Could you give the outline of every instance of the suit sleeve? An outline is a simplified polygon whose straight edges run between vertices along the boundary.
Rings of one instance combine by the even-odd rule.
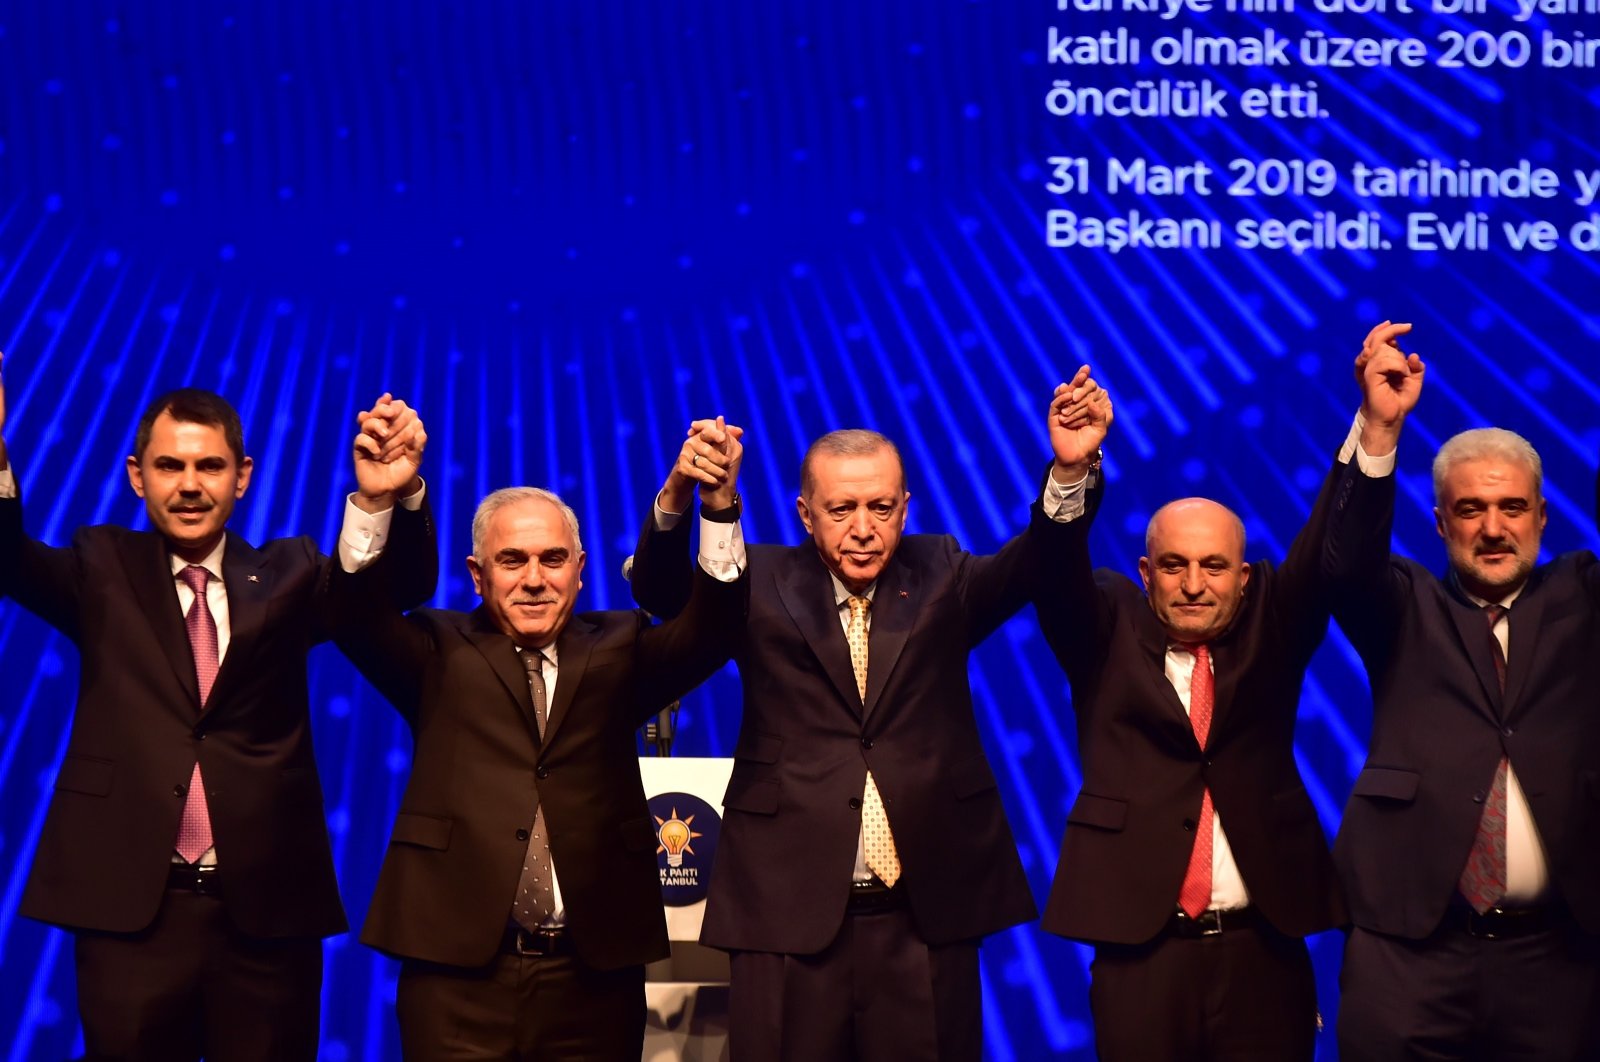
[[[1323,550],[1323,576],[1334,615],[1348,638],[1363,655],[1392,642],[1407,590],[1396,565],[1390,564],[1390,550],[1397,484],[1395,475],[1368,477],[1353,460],[1336,469]]]
[[[1042,633],[1061,667],[1071,677],[1079,676],[1093,663],[1103,658],[1102,646],[1109,623],[1109,606],[1095,583],[1089,546],[1089,534],[1104,491],[1103,481],[1091,487],[1084,514],[1062,526],[1051,547],[1045,550],[1041,559],[1040,576],[1034,588],[1034,602]]]
[[[24,530],[21,498],[0,499],[0,596],[9,597],[74,641],[78,636],[78,602],[82,578],[76,549],[52,548],[33,539]]]
[[[690,513],[685,513],[669,531],[656,528],[653,500],[635,551],[630,583],[633,599],[639,606],[659,619],[670,619],[683,611],[691,596],[699,567],[690,556]]]
[[[1325,634],[1331,606],[1324,561],[1328,552],[1327,541],[1332,506],[1345,466],[1335,462],[1321,485],[1308,518],[1294,538],[1284,559],[1274,572],[1275,584],[1267,606],[1276,629],[1295,634],[1294,641],[1307,652],[1313,651]]]
[[[1084,513],[1073,521],[1060,523],[1046,516],[1038,498],[1031,506],[1028,526],[995,554],[987,556],[960,555],[957,587],[969,622],[968,645],[975,646],[1035,597],[1046,558],[1050,558],[1072,538],[1074,524],[1088,525],[1099,503],[1103,487],[1097,485],[1088,489]]]
[[[436,591],[439,573],[439,557],[435,527],[428,498],[424,497],[421,506],[415,511],[396,504],[391,527],[391,539],[384,554],[377,563],[388,563],[388,591],[391,604],[400,611],[409,611],[426,604]]]
[[[677,616],[661,624],[650,624],[642,618],[636,644],[641,679],[636,722],[641,724],[664,706],[700,685],[733,656],[747,620],[750,580],[748,568],[733,582],[721,582],[697,567],[692,573],[689,601]]]
[[[420,700],[424,667],[434,648],[433,639],[421,623],[407,618],[393,605],[394,591],[390,586],[388,567],[382,559],[358,573],[346,573],[337,562],[332,563],[325,591],[324,615],[334,641],[363,675],[409,721],[415,722]]]

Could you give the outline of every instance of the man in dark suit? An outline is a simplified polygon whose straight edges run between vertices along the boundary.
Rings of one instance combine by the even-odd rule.
[[[1073,484],[1075,516],[1062,548],[1050,555],[1036,604],[1044,633],[1070,680],[1083,774],[1083,786],[1069,814],[1056,876],[1041,925],[1048,931],[1096,945],[1090,996],[1098,1054],[1105,1060],[1187,1059],[1311,1060],[1318,1021],[1313,973],[1303,937],[1345,921],[1327,843],[1294,761],[1294,729],[1305,671],[1328,626],[1329,608],[1320,573],[1328,484],[1282,564],[1245,563],[1245,531],[1237,515],[1214,501],[1189,497],[1161,507],[1149,521],[1138,585],[1119,572],[1092,568],[1088,540],[1102,485],[1096,475]]]
[[[1373,692],[1373,732],[1366,764],[1354,784],[1334,851],[1356,925],[1346,946],[1339,1034],[1341,1056],[1354,1062],[1394,1059],[1594,1059],[1600,1055],[1600,724],[1592,670],[1600,654],[1600,566],[1588,551],[1536,563],[1547,514],[1539,456],[1523,438],[1498,428],[1463,432],[1445,443],[1434,460],[1435,520],[1449,559],[1444,577],[1388,552],[1395,505],[1395,455],[1400,429],[1422,390],[1423,363],[1396,346],[1410,325],[1385,322],[1369,332],[1356,366],[1364,394],[1359,439],[1348,444],[1327,540],[1328,576],[1340,590],[1334,613],[1366,665]]]
[[[225,529],[235,501],[246,492],[252,469],[236,412],[215,393],[187,389],[163,395],[145,411],[128,464],[129,481],[146,505],[153,533],[103,526],[81,528],[68,548],[47,547],[26,535],[13,470],[0,440],[0,590],[75,641],[81,653],[79,701],[21,907],[23,915],[73,930],[80,1011],[87,1054],[94,1059],[311,1060],[317,1048],[322,938],[344,930],[309,730],[305,654],[323,636],[318,588],[328,563],[307,538],[276,540],[257,549]],[[356,460],[360,507],[380,511],[415,473],[422,428],[408,409],[385,396],[366,421]],[[406,596],[419,600],[431,591],[436,570],[419,549],[402,581]],[[354,541],[383,541],[389,516],[370,519],[351,507],[345,537]]]
[[[334,579],[332,593],[341,616],[339,643],[409,722],[416,742],[413,764],[361,940],[402,960],[397,1002],[403,1054],[409,1061],[454,1058],[638,1060],[645,1019],[643,964],[668,955],[653,821],[646,806],[637,760],[635,729],[662,707],[705,679],[726,659],[731,635],[741,626],[747,581],[724,569],[725,582],[701,570],[684,615],[658,627],[639,611],[573,612],[585,561],[575,514],[548,490],[522,487],[494,491],[477,508],[468,567],[483,605],[471,613],[426,609],[402,616],[377,592],[384,569]],[[698,434],[685,442],[671,483],[701,476],[707,461]],[[722,464],[703,504],[715,506],[737,488]]]
[[[731,953],[730,1048],[737,1059],[979,1059],[982,1052],[978,946],[983,936],[1034,918],[1035,910],[973,712],[966,667],[969,651],[1028,601],[1043,552],[1054,548],[1063,531],[1036,503],[1028,528],[992,556],[970,556],[946,535],[903,535],[909,495],[899,453],[877,432],[842,430],[817,439],[803,461],[797,510],[812,539],[798,546],[750,546],[751,616],[735,650],[744,690],[743,715],[701,941]],[[686,540],[662,530],[660,511],[645,529],[633,571],[636,600],[654,613],[670,615],[683,605]],[[1052,402],[1050,435],[1058,469],[1086,464],[1096,445],[1083,413],[1098,390],[1085,366]]]

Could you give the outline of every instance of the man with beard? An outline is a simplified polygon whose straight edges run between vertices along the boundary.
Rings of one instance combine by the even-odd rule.
[[[311,741],[305,655],[325,635],[322,587],[328,562],[307,538],[279,539],[254,547],[226,526],[253,472],[236,410],[218,394],[186,387],[157,397],[142,415],[126,472],[150,519],[151,533],[104,525],[80,528],[68,547],[50,547],[26,535],[16,475],[0,437],[0,591],[72,639],[81,655],[78,701],[20,912],[73,932],[79,1008],[88,1058],[180,1062],[197,1058],[311,1062],[317,1051],[322,938],[345,930]],[[413,604],[432,592],[437,568],[426,512],[416,471],[425,436],[414,412],[385,394],[363,420],[354,453],[358,487],[347,509],[339,552],[349,566],[368,564],[387,537],[396,491],[408,496],[393,521],[414,523],[416,550],[394,550],[396,594]]]
[[[1395,454],[1400,428],[1422,390],[1423,365],[1396,345],[1411,325],[1385,322],[1370,331],[1355,365],[1363,393],[1362,416],[1341,457],[1346,463],[1327,537],[1326,574],[1338,591],[1334,614],[1365,662],[1373,692],[1373,730],[1367,763],[1355,782],[1334,853],[1356,923],[1345,953],[1339,1039],[1344,1059],[1593,1058],[1600,1045],[1600,726],[1592,671],[1600,645],[1600,568],[1591,552],[1571,553],[1536,564],[1547,515],[1539,456],[1525,439],[1496,427],[1466,431],[1446,441],[1434,460],[1435,521],[1449,560],[1442,579],[1409,559],[1388,555],[1396,491]]]

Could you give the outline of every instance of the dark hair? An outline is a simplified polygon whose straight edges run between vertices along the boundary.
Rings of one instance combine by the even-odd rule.
[[[827,433],[813,441],[803,457],[801,468],[801,497],[810,498],[814,484],[812,463],[815,456],[822,454],[833,456],[869,456],[886,449],[894,456],[901,473],[901,491],[906,490],[904,461],[892,440],[878,432],[865,429],[842,429]]]
[[[135,458],[141,461],[150,442],[154,422],[164,413],[169,413],[177,422],[202,424],[221,429],[237,463],[242,464],[245,458],[242,426],[238,413],[226,399],[211,391],[193,388],[182,388],[162,394],[147,406],[138,423],[135,441]]]

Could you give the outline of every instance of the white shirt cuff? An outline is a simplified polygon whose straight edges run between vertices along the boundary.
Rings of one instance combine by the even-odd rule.
[[[1396,466],[1396,451],[1376,456],[1367,454],[1360,444],[1360,437],[1365,425],[1364,416],[1358,411],[1355,416],[1352,426],[1338,456],[1339,463],[1348,464],[1353,456],[1361,472],[1370,478],[1382,478],[1393,474]]]
[[[1085,511],[1088,474],[1073,484],[1062,484],[1057,482],[1053,475],[1047,476],[1047,483],[1042,496],[1042,505],[1045,515],[1054,522],[1063,523],[1070,522],[1081,517]]]
[[[747,558],[741,523],[737,521],[731,523],[712,521],[701,518],[700,523],[700,544],[699,561],[701,568],[714,578],[723,582],[734,582],[747,565]],[[658,520],[662,511],[658,508]]]
[[[667,511],[660,506],[660,492],[653,503],[655,528],[660,531],[671,531],[683,517],[686,513],[672,513]]]
[[[394,510],[388,509],[378,513],[366,513],[353,502],[355,496],[353,492],[347,499],[338,547],[339,561],[346,572],[358,572],[375,562],[381,554],[389,533]]]

